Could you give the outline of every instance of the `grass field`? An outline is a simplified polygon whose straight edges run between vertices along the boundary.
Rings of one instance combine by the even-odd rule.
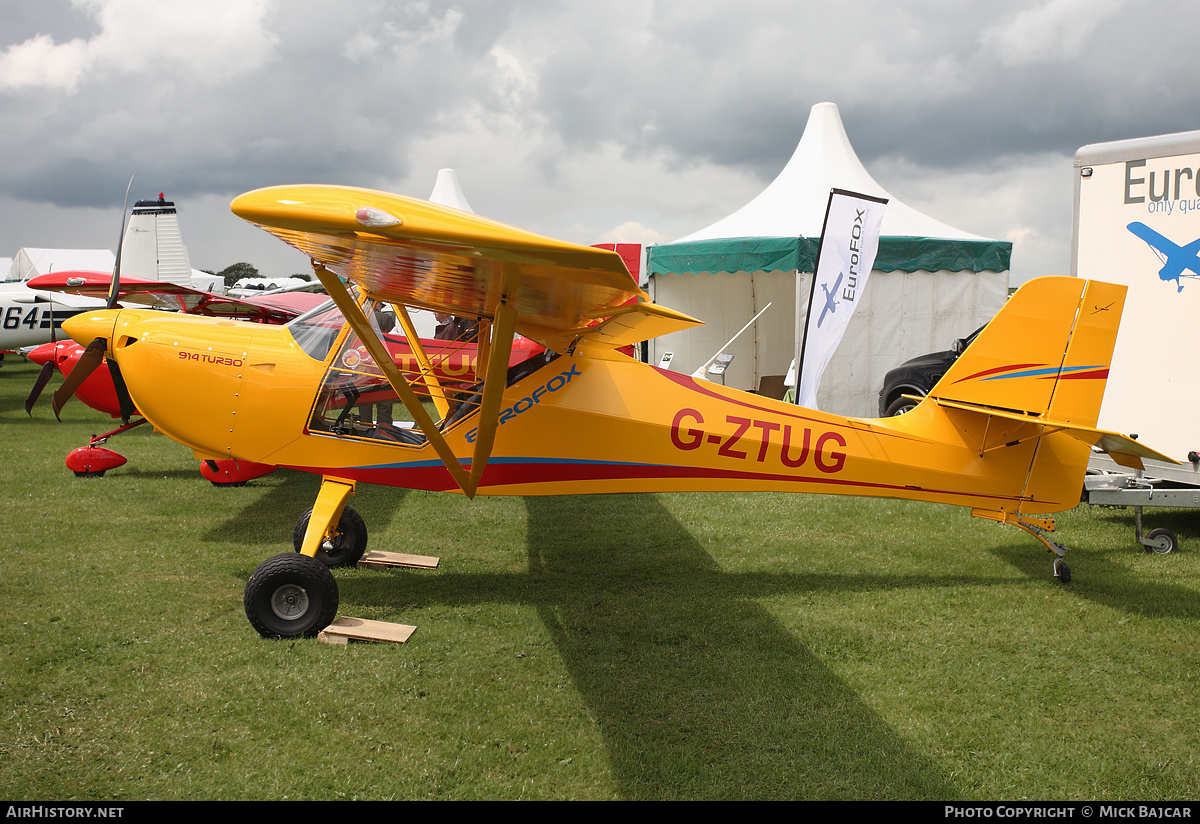
[[[1030,537],[948,507],[900,502],[761,494],[678,494],[479,500],[363,486],[351,502],[369,524],[370,548],[439,555],[437,571],[337,571],[342,614],[417,625],[405,646],[261,640],[243,616],[242,586],[261,560],[289,549],[293,523],[316,496],[317,478],[281,471],[236,489],[217,489],[201,479],[189,451],[143,427],[110,443],[131,461],[101,480],[77,480],[62,461],[110,421],[73,401],[57,424],[45,401],[30,419],[20,407],[37,369],[10,356],[0,371],[0,451],[7,469],[0,493],[0,759],[0,796],[14,800],[263,799],[1196,799],[1200,791],[1200,521],[1191,513],[1147,509],[1148,526],[1168,526],[1180,536],[1181,552],[1159,557],[1133,547],[1132,513],[1083,507],[1059,518],[1059,537],[1071,547],[1072,584],[1063,588],[1051,576],[1051,557]]]

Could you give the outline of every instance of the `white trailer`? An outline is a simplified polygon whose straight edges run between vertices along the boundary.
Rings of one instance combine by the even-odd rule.
[[[1144,472],[1132,472],[1097,454],[1085,483],[1084,500],[1090,504],[1135,507],[1136,538],[1148,551],[1169,552],[1178,546],[1175,536],[1162,528],[1142,535],[1142,506],[1200,508],[1200,331],[1200,130],[1083,146],[1076,154],[1071,275],[1124,284],[1129,288],[1098,427],[1133,434],[1149,446],[1181,462],[1180,466],[1148,461]]]

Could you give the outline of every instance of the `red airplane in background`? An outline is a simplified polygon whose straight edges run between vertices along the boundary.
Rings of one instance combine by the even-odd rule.
[[[145,423],[122,385],[115,381],[102,352],[91,352],[69,339],[43,344],[29,351],[26,356],[43,368],[24,407],[29,414],[54,369],[63,374],[65,383],[55,394],[52,405],[57,416],[65,401],[74,396],[89,407],[123,421],[123,425],[115,430],[93,437],[88,446],[73,450],[66,458],[66,465],[80,477],[101,477],[107,470],[123,465],[127,460],[118,453],[104,447],[109,438]],[[133,303],[193,314],[272,324],[283,324],[326,301],[325,295],[299,291],[236,299],[172,283],[124,276],[117,297],[125,304]],[[111,287],[112,273],[90,271],[63,271],[33,278],[28,283],[35,289],[104,299]],[[221,461],[201,464],[201,473],[215,484],[238,484],[273,471],[274,467],[243,462]],[[86,364],[75,377],[70,378],[82,360]]]
[[[122,274],[116,299],[124,305],[133,304],[206,316],[265,323],[283,324],[328,299],[325,295],[304,291],[284,291],[244,298],[236,298],[191,288],[169,281],[132,277]],[[27,282],[31,289],[66,293],[103,300],[109,296],[113,273],[92,271],[63,271],[34,277]]]
[[[76,397],[87,406],[124,421],[122,427],[92,438],[88,446],[75,449],[67,456],[66,465],[81,477],[97,477],[127,462],[122,455],[104,447],[109,438],[145,423],[122,384],[109,369],[103,351],[86,349],[71,340],[43,344],[26,355],[44,368],[24,407],[29,414],[54,369],[64,374],[64,384],[55,392],[52,403],[56,416],[69,398]],[[330,336],[339,332],[344,318],[324,294],[302,291],[278,292],[238,299],[193,289],[169,282],[121,277],[116,297],[123,303],[134,303],[186,313],[253,323],[284,324],[304,315],[310,328],[327,328]],[[477,345],[473,339],[421,339],[431,362],[432,372],[447,390],[467,390],[478,381],[476,374]],[[98,272],[66,271],[31,279],[33,288],[102,298],[111,290],[112,274]],[[216,485],[240,485],[274,471],[275,466],[232,460],[201,461],[201,474]],[[421,371],[412,348],[402,334],[383,334],[389,353],[400,370],[416,381]],[[516,364],[543,350],[542,346],[521,337],[514,342],[511,363]],[[361,398],[360,403],[369,404],[371,398]],[[386,324],[392,323],[387,317],[379,319]]]

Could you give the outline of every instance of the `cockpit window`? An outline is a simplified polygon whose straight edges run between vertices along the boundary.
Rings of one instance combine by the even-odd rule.
[[[394,419],[393,414],[404,416],[403,406],[389,382],[357,335],[352,332],[346,338],[328,369],[309,424],[311,430],[340,436],[420,446],[426,442],[425,436],[408,421]],[[404,369],[411,357],[411,351],[403,337],[391,334],[396,322],[394,313],[390,306],[373,301],[364,306],[366,317],[398,367]],[[339,312],[337,319],[340,327],[342,317]],[[327,353],[332,341],[324,345]]]
[[[299,316],[287,324],[287,328],[297,343],[305,353],[322,363],[328,355],[334,341],[344,323],[343,315],[331,299]]]
[[[310,433],[410,446],[423,446],[428,439],[409,419],[408,411],[358,335],[351,330],[331,358],[309,420]],[[476,368],[476,332],[472,329],[468,340],[448,340],[441,338],[424,341],[428,364],[450,409],[438,426],[443,431],[478,410],[483,391]],[[369,301],[362,308],[376,338],[383,346],[396,368],[419,394],[428,395],[429,389],[415,353],[398,327],[395,309],[385,303]],[[508,386],[548,362],[555,355],[519,336],[514,345],[506,382]],[[297,340],[336,322],[341,329],[341,314],[332,319],[317,312],[305,323]],[[321,351],[329,353],[333,337],[323,342]],[[425,400],[432,417],[437,417],[433,401]]]

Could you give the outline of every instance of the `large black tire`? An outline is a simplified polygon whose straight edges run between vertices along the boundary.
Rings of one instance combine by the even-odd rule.
[[[346,506],[339,521],[336,534],[331,541],[331,549],[319,549],[315,557],[328,567],[354,567],[362,557],[366,550],[368,535],[365,521],[353,508]],[[300,518],[296,524],[293,537],[294,548],[297,553],[301,551],[304,539],[312,512],[311,506]]]
[[[258,567],[247,582],[244,595],[244,608],[251,625],[265,638],[296,638],[316,635],[335,619],[339,600],[337,584],[331,572],[323,563],[304,555],[285,553],[270,558]]]

